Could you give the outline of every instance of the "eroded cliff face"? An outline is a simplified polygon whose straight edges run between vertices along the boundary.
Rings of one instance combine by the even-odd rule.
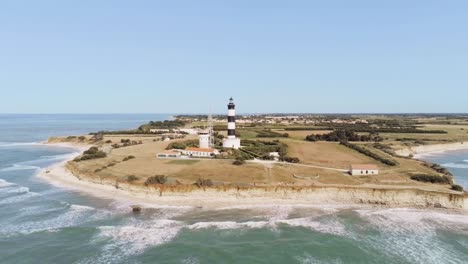
[[[351,186],[336,187],[320,186],[305,186],[299,187],[293,186],[251,187],[247,188],[227,186],[222,186],[201,188],[191,185],[180,185],[174,186],[156,185],[148,186],[120,182],[110,178],[101,178],[89,175],[77,174],[72,165],[67,167],[81,180],[98,184],[106,185],[135,196],[149,198],[160,202],[188,199],[201,201],[224,201],[232,203],[248,204],[263,203],[268,200],[286,203],[327,204],[368,204],[395,207],[444,208],[468,211],[468,194],[449,192],[426,191],[414,188],[371,188]]]

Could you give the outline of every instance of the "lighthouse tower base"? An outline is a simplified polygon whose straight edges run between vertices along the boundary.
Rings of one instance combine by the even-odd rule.
[[[240,138],[227,138],[223,140],[223,147],[226,148],[239,149],[240,147]]]

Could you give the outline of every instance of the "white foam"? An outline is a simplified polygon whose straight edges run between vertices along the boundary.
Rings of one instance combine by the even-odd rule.
[[[468,160],[463,160],[463,162],[467,162],[468,164]]]
[[[457,168],[464,169],[468,169],[468,165],[466,164],[450,163],[444,163],[446,164],[442,164],[442,166],[450,168]]]
[[[25,193],[18,195],[6,198],[0,200],[0,205],[12,204],[27,200],[33,197],[36,197],[40,195],[38,193],[30,192],[25,192]]]
[[[347,233],[345,229],[345,226],[336,219],[323,219],[319,220],[311,218],[299,218],[295,219],[283,220],[277,222],[277,224],[280,223],[286,224],[293,227],[301,227],[308,228],[321,233],[333,234],[334,235],[345,236]]]
[[[14,185],[13,183],[5,181],[6,180],[0,179],[0,188],[5,187],[11,186]]]
[[[25,187],[19,187],[17,188],[8,190],[6,193],[27,193],[31,190],[29,188]]]
[[[31,170],[37,170],[41,168],[37,166],[26,165],[16,164],[15,164],[11,166],[6,168],[1,169],[0,171],[5,171],[3,172],[12,171]]]
[[[186,227],[186,228],[191,229],[204,229],[213,228],[221,230],[237,229],[244,228],[256,229],[257,228],[263,228],[270,225],[271,223],[267,221],[255,221],[241,222],[227,221],[223,221],[221,222],[198,222],[194,224],[187,226]]]
[[[454,233],[465,233],[468,228],[468,216],[464,215],[450,214],[426,210],[408,209],[400,208],[398,209],[390,209],[376,210],[377,209],[355,210],[369,223],[364,226],[370,226],[379,231],[380,235],[371,236],[367,237],[368,243],[372,245],[383,252],[387,252],[392,255],[397,255],[411,263],[457,263],[458,260],[464,258],[459,252],[455,250],[449,245],[438,238],[437,230],[449,230]]]
[[[313,256],[308,255],[304,257],[296,257],[297,260],[302,264],[321,264],[325,262],[321,261],[313,257]],[[340,259],[332,259],[334,260],[326,259],[328,260],[324,263],[337,264],[340,264],[345,263]]]
[[[0,147],[8,147],[21,146],[25,146],[38,145],[41,143],[33,142],[0,142]]]
[[[145,249],[166,243],[173,240],[177,235],[183,226],[181,222],[170,220],[155,220],[151,221],[146,221],[131,223],[125,226],[103,226],[99,227],[100,232],[98,238],[112,239],[112,243],[105,245],[99,257],[93,257],[92,260],[86,261],[85,259],[84,263],[103,263],[116,262],[120,259],[133,255],[142,253]]]
[[[0,233],[4,233],[7,235],[11,235],[17,233],[25,234],[29,234],[38,232],[51,230],[55,230],[67,227],[75,226],[89,220],[91,215],[95,209],[91,207],[79,205],[71,205],[66,211],[52,218],[35,221],[31,221],[19,223],[15,223],[10,225],[0,226]]]

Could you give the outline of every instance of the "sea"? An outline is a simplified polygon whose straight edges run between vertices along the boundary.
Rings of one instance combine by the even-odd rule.
[[[100,130],[125,129],[136,127],[151,120],[164,120],[172,116],[159,114],[65,115],[0,115],[0,263],[233,263],[441,263],[468,263],[468,216],[453,212],[404,208],[373,208],[357,206],[304,205],[290,206],[267,205],[255,207],[241,206],[212,210],[182,206],[159,206],[148,204],[140,214],[130,212],[131,203],[116,199],[105,199],[92,196],[84,192],[54,186],[36,176],[40,170],[55,163],[64,161],[75,153],[74,149],[38,144],[51,136],[78,135]],[[430,161],[442,164],[454,174],[457,182],[468,189],[468,151],[457,151],[440,153],[422,157]]]

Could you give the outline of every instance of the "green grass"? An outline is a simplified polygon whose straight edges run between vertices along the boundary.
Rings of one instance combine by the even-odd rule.
[[[240,133],[241,137],[241,139],[257,139],[257,137],[255,137],[259,134],[253,129],[238,129],[238,133]]]
[[[173,160],[169,161],[165,164],[181,165],[191,165],[195,164],[199,162],[199,160]]]

